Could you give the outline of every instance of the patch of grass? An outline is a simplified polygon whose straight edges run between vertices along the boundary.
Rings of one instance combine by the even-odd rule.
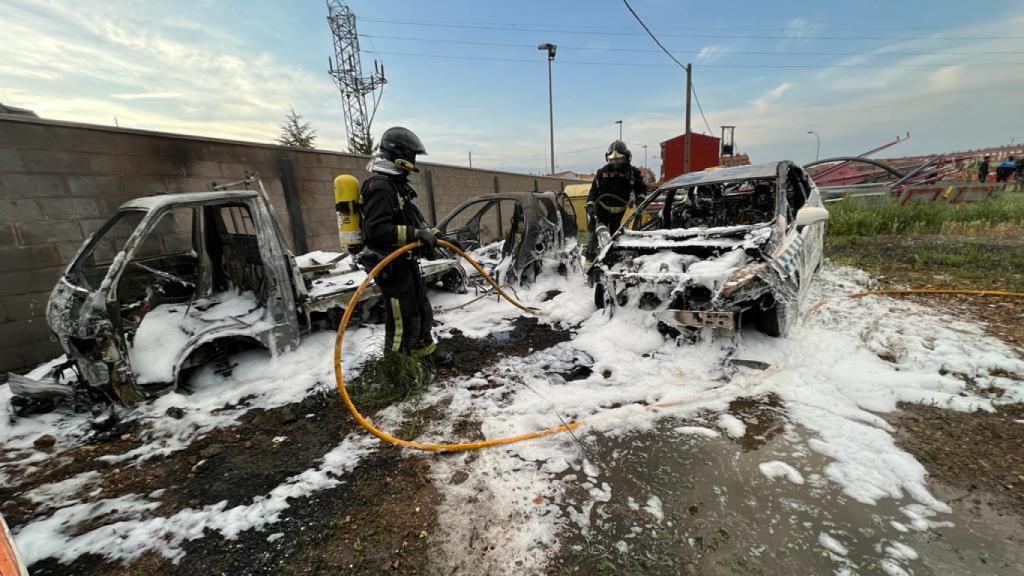
[[[1007,234],[1018,234],[1024,230],[1024,194],[1006,193],[993,199],[978,203],[954,204],[932,202],[904,205],[894,202],[877,204],[854,202],[839,202],[830,204],[829,235],[834,237],[917,234],[975,234],[986,231],[1001,230]]]
[[[432,375],[429,369],[417,360],[407,355],[388,351],[382,355],[368,360],[361,374],[349,387],[349,393],[358,405],[376,408],[384,407],[420,394],[431,380]]]
[[[1024,244],[1019,240],[997,240],[943,235],[921,236],[910,236],[828,237],[826,252],[830,259],[840,264],[855,266],[888,278],[899,284],[907,284],[913,287],[956,287],[970,289],[1000,289],[1024,292]]]

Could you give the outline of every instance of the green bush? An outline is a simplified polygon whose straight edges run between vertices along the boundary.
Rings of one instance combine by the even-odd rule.
[[[830,213],[829,234],[833,236],[856,236],[940,233],[944,231],[957,232],[977,231],[1003,224],[1008,224],[1017,227],[1024,227],[1024,195],[1008,193],[986,201],[977,203],[955,204],[932,202],[903,205],[896,202],[873,204],[845,201],[832,203],[827,206]]]

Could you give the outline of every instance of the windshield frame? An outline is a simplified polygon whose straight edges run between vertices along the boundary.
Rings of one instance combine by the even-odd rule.
[[[83,244],[65,270],[63,277],[71,286],[91,293],[102,289],[116,265],[118,255],[124,252],[133,240],[145,226],[151,215],[151,209],[132,207],[130,208],[120,208],[111,215]],[[90,286],[82,282],[83,275],[82,269],[87,259],[94,254],[96,248],[99,243],[121,219],[133,214],[143,214],[131,233],[126,239],[120,250],[109,263],[103,282],[98,286]]]
[[[639,203],[634,211],[625,222],[624,221],[616,233],[616,237],[625,230],[634,230],[633,226],[636,220],[646,213],[649,205],[657,200],[663,200],[671,192],[678,201],[687,197],[686,190],[699,186],[714,184],[727,184],[755,180],[767,180],[774,179],[775,188],[774,217],[778,216],[780,209],[778,201],[780,197],[784,198],[784,194],[780,194],[780,186],[784,184],[777,173],[774,178],[770,177],[744,177],[710,181],[678,186],[665,186],[657,189]],[[683,229],[681,226],[672,228],[659,228],[656,230],[668,230]],[[661,217],[660,210],[656,216]],[[678,193],[684,191],[682,195]]]

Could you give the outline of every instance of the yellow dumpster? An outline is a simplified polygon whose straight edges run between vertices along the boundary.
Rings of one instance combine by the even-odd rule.
[[[585,206],[589,192],[591,188],[591,183],[583,183],[579,184],[565,185],[564,192],[569,199],[575,211],[578,228],[581,232],[586,233],[587,226]],[[628,207],[623,218],[624,223],[634,211],[635,207]],[[648,220],[650,216],[644,215],[644,221]]]

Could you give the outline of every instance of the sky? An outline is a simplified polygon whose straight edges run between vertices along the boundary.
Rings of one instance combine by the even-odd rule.
[[[721,125],[735,125],[736,148],[756,162],[789,159],[807,163],[817,155],[815,132],[820,138],[820,156],[855,155],[910,132],[911,138],[886,152],[892,155],[921,154],[999,145],[1024,140],[1024,12],[1019,2],[856,1],[724,2],[633,0],[629,3],[679,62],[693,62],[693,84],[703,112],[692,106],[692,130],[718,135]],[[618,119],[637,166],[645,162],[658,173],[660,142],[683,132],[685,73],[647,35],[621,0],[493,2],[466,0],[440,2],[350,0],[358,19],[364,71],[371,72],[375,59],[383,62],[387,80],[371,130],[375,137],[390,125],[404,125],[420,135],[433,162],[467,165],[472,151],[473,166],[534,173],[549,171],[548,62],[536,45],[549,42],[559,46],[552,68],[556,170],[592,171],[603,163],[603,152],[619,133]],[[346,150],[340,94],[326,70],[333,48],[324,1],[164,0],[0,0],[0,103],[32,109],[44,117],[125,127],[272,143],[290,106],[317,129],[319,149]]]

